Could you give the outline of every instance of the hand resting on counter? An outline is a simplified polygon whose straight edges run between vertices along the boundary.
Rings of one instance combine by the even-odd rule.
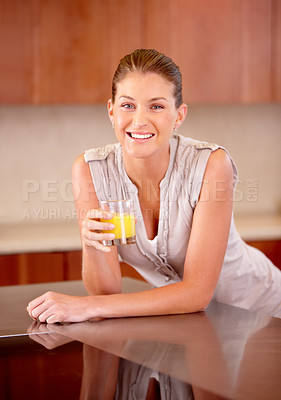
[[[33,300],[27,305],[27,311],[32,318],[41,322],[53,323],[60,322],[79,322],[87,320],[91,318],[93,313],[93,304],[94,298],[89,296],[85,297],[71,296],[49,291]]]

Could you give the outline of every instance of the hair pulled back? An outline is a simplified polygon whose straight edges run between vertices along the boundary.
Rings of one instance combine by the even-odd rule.
[[[153,72],[158,74],[174,84],[174,95],[177,109],[183,102],[182,97],[182,77],[179,68],[172,60],[172,59],[154,49],[137,49],[132,53],[125,56],[121,59],[113,77],[112,84],[112,101],[114,104],[117,88],[117,84],[122,81],[129,72],[138,72],[142,73]]]

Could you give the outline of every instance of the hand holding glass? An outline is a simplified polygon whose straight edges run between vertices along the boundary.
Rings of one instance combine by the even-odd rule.
[[[114,224],[115,228],[112,230],[103,230],[103,233],[115,233],[115,238],[111,240],[103,240],[103,244],[109,246],[129,244],[132,244],[136,242],[135,223],[135,213],[132,199],[127,200],[105,201],[101,201],[99,202],[101,210],[105,210],[113,214],[113,218],[109,220],[107,219],[101,219],[101,222],[106,222]]]

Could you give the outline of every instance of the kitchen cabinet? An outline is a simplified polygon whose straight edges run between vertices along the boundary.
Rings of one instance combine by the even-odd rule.
[[[281,102],[281,0],[273,0],[272,3],[272,99],[277,102]]]
[[[0,256],[0,267],[1,271],[0,280],[0,285],[9,285],[35,283],[39,283],[81,279],[81,252],[45,252],[41,253],[34,253],[22,254],[4,255]]]
[[[0,71],[2,78],[0,98],[1,103],[61,104],[66,103],[100,103],[105,101],[110,97],[111,89],[111,78],[119,60],[125,53],[133,51],[136,47],[140,47],[141,27],[140,28],[141,0],[124,0],[120,1],[110,0],[59,0],[38,1],[28,0],[22,2],[15,0],[9,0],[0,4],[0,46],[4,51],[5,57],[1,59],[2,66]]]
[[[32,3],[30,0],[20,1],[11,0],[9,1],[0,1],[0,47],[1,51],[0,68],[0,103],[33,103],[33,99],[35,72],[32,67],[34,63],[32,51],[34,22],[32,18],[31,7]]]
[[[46,1],[39,1],[35,10],[38,22],[36,35],[38,42],[35,47],[38,76],[36,88],[36,101],[40,103],[96,103],[105,101],[110,97],[112,74],[116,67],[118,62],[122,55],[140,45],[140,19],[133,17],[140,14],[141,0],[132,1],[128,0],[117,1],[89,0],[70,1],[66,0],[50,0]]]
[[[64,281],[64,253],[35,253],[33,254],[22,254],[4,255],[0,256],[0,268],[1,272],[0,277],[0,285],[12,285],[45,282]]]
[[[0,45],[4,56],[1,60],[0,72],[2,79],[0,93],[0,103],[62,104],[64,103],[81,104],[105,102],[110,96],[112,75],[120,57],[138,47],[156,48],[171,56],[181,68],[183,76],[184,98],[187,103],[251,103],[281,101],[281,0],[213,0],[212,2],[192,0],[73,0],[23,1],[11,0],[0,3]]]
[[[147,3],[146,41],[150,46],[155,47],[172,57],[182,70],[185,102],[191,103],[244,103],[267,102],[271,101],[271,34],[271,18],[272,6],[271,1],[258,0],[253,2],[252,0],[214,0],[208,3],[191,0],[166,1],[160,0],[152,0]]]
[[[0,256],[0,286],[9,285],[62,281],[77,280],[82,280],[82,255],[81,251],[67,251],[65,252],[51,252],[23,254],[4,255]],[[258,241],[248,241],[247,243],[265,253],[281,271],[281,240],[260,240]],[[141,280],[145,280],[135,270],[125,263],[121,262],[121,268],[122,276]]]
[[[82,251],[67,251],[65,252],[49,252],[21,254],[4,255],[0,256],[0,286],[35,283],[54,282],[58,281],[81,280],[82,278]],[[122,275],[133,278],[143,280],[143,278],[132,268],[125,263],[121,263]]]

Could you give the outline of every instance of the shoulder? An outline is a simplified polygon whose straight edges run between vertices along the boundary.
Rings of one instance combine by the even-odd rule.
[[[178,158],[185,159],[190,169],[197,176],[199,173],[199,179],[201,173],[209,175],[223,176],[231,178],[232,176],[236,182],[238,178],[238,170],[231,156],[225,148],[217,144],[204,141],[201,141],[178,135]]]
[[[92,184],[92,180],[91,173],[89,167],[89,165],[85,162],[84,157],[84,153],[80,155],[74,160],[72,167],[72,184],[73,192],[75,196],[80,193],[82,187],[88,188],[89,189],[90,188]]]
[[[91,175],[89,165],[94,163],[91,162],[98,161],[96,162],[105,160],[113,154],[115,155],[119,148],[119,143],[115,144],[110,144],[103,147],[92,148],[87,150],[83,153],[78,156],[74,161],[72,167],[72,177],[78,177],[85,176],[90,177]],[[94,166],[92,165],[91,168]]]
[[[89,168],[84,158],[84,153],[81,153],[74,161],[72,167],[72,175],[76,175],[75,176],[83,174],[86,172],[89,172]]]
[[[234,178],[234,174],[232,161],[227,152],[223,148],[219,148],[213,151],[212,151],[207,162],[205,174],[205,178],[212,178],[232,180]]]

